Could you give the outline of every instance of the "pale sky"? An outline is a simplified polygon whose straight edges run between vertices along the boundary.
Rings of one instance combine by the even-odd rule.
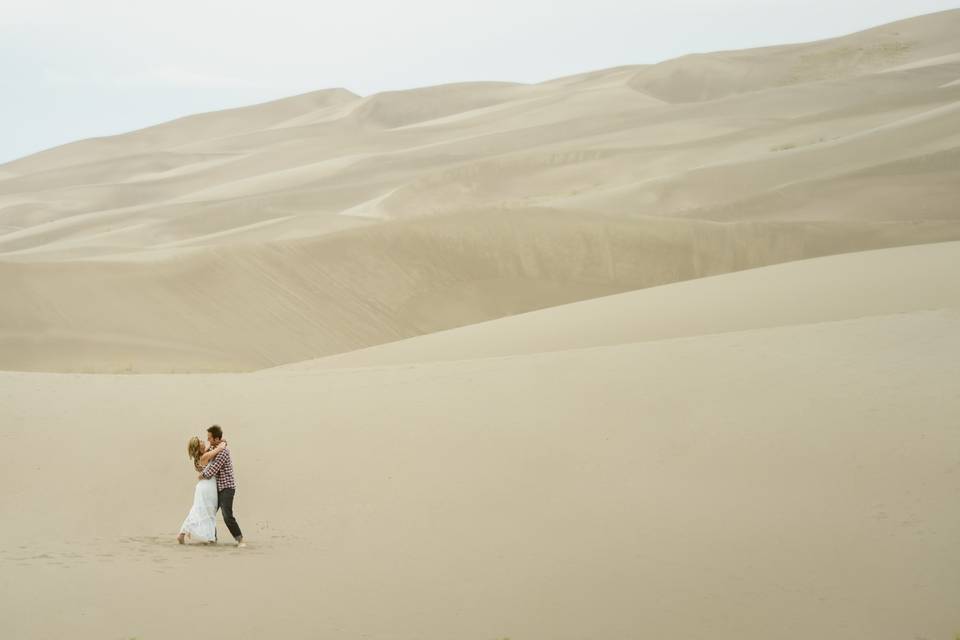
[[[0,105],[0,163],[73,140],[128,131],[189,114],[260,102],[323,88],[344,87],[359,94],[453,82],[481,80],[536,82],[565,75],[627,64],[653,63],[688,53],[807,41],[845,34],[899,19],[960,6],[960,0],[594,0],[580,2],[537,0],[343,0],[339,2],[288,0],[233,1],[211,0],[1,0],[0,5],[0,70],[6,86]]]

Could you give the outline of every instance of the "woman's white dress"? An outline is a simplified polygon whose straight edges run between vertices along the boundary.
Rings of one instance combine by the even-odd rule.
[[[186,534],[186,540],[193,542],[213,542],[216,538],[216,515],[218,504],[218,494],[215,478],[198,480],[195,490],[193,505],[182,526],[180,532]]]

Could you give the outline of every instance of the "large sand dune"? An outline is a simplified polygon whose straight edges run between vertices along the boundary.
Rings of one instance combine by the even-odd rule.
[[[960,239],[960,85],[960,10],[917,18],[825,42],[689,56],[657,65],[621,67],[529,85],[491,82],[465,83],[361,96],[336,88],[236,110],[193,116],[128,134],[66,145],[0,166],[0,281],[7,292],[0,307],[0,368],[55,371],[178,371],[245,370],[328,355],[567,302],[679,280],[802,258],[902,244]]]
[[[214,638],[567,638],[856,639],[951,638],[960,631],[958,563],[960,412],[960,10],[920,17],[828,41],[688,56],[656,65],[618,67],[534,84],[476,82],[359,96],[337,88],[235,110],[193,116],[120,136],[75,142],[0,167],[0,638],[169,638],[196,631]],[[186,438],[216,421],[226,427],[240,481],[236,509],[250,546],[178,546],[173,538],[190,505],[195,475],[184,453]],[[228,605],[231,615],[211,617],[212,603]]]

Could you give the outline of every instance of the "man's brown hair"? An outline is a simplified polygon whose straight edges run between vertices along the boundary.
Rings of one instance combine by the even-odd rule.
[[[214,436],[217,440],[222,439],[223,434],[222,433],[222,429],[217,425],[213,425],[207,429],[207,432]]]

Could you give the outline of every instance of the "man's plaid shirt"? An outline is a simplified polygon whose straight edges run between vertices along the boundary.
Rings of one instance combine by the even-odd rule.
[[[236,488],[236,484],[232,462],[229,448],[224,448],[213,460],[209,462],[202,472],[203,478],[210,478],[216,475],[217,487],[218,491],[230,488]]]

